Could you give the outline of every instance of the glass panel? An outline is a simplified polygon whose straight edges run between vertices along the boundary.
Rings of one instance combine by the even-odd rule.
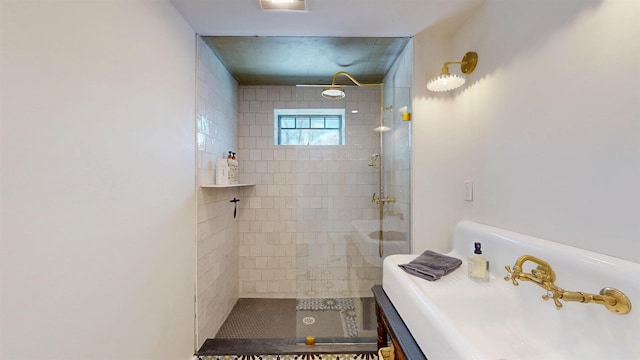
[[[280,133],[280,145],[298,145],[302,146],[313,145],[340,145],[340,131],[335,129],[322,130],[300,129],[282,129]]]
[[[410,122],[402,122],[400,112],[385,111],[385,119],[392,128],[391,132],[383,133],[372,131],[380,122],[380,89],[376,87],[351,88],[344,99],[332,101],[327,107],[360,110],[357,114],[346,111],[343,126],[336,116],[325,116],[323,130],[319,129],[319,122],[315,116],[311,119],[307,137],[310,147],[297,147],[294,175],[290,181],[295,203],[293,214],[296,264],[296,338],[303,343],[306,337],[314,337],[317,343],[331,342],[350,343],[375,343],[377,334],[374,302],[371,293],[371,286],[381,283],[383,257],[396,253],[410,253],[408,228],[410,142]],[[318,88],[299,87],[295,90],[300,109],[308,108],[308,103],[325,103]],[[372,193],[380,194],[380,179],[389,183],[384,193],[400,200],[385,207],[383,219],[378,206],[370,201]],[[385,93],[385,105],[402,106],[395,103],[396,89],[387,89]],[[384,168],[367,166],[376,152],[386,161]],[[343,141],[344,146],[325,148],[313,147],[327,142]],[[382,258],[379,254],[379,237],[381,226],[383,230]],[[382,152],[385,146],[390,149],[388,154]],[[402,176],[395,175],[391,171],[398,171]]]
[[[298,117],[296,119],[296,127],[299,128],[309,128],[310,126],[310,118]]]
[[[326,123],[325,128],[340,128],[340,120],[339,118],[331,117],[327,117],[326,119]]]
[[[311,130],[313,131],[308,131],[309,135],[309,145],[340,145],[340,134],[338,130]]]
[[[282,129],[280,136],[280,145],[291,145],[306,144],[308,141],[303,135],[302,131],[297,129]]]
[[[283,128],[295,128],[296,126],[295,117],[281,117],[280,121],[280,127]]]
[[[314,128],[321,129],[325,127],[324,124],[324,118],[315,118],[311,119],[311,128]]]

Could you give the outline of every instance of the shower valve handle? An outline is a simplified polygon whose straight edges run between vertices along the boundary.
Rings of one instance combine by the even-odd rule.
[[[374,203],[379,203],[379,199],[376,197],[376,193],[374,192],[372,195],[371,202]]]

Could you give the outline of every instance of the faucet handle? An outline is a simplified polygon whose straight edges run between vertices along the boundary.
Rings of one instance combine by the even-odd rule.
[[[559,291],[551,290],[547,290],[547,293],[544,295],[542,295],[542,299],[546,301],[552,298],[554,302],[557,309],[560,310],[563,306],[559,299],[560,294]]]
[[[377,203],[378,201],[376,197],[376,193],[374,192],[373,192],[371,200],[372,203]]]
[[[514,286],[518,286],[519,284],[517,280],[517,278],[519,274],[515,268],[514,268],[513,272],[510,267],[510,266],[506,265],[505,268],[507,271],[508,275],[504,277],[504,280],[507,281],[511,280],[513,282]]]
[[[532,275],[533,275],[537,278],[543,282],[549,282],[553,283],[555,280],[555,275],[553,271],[550,267],[538,265],[536,268],[531,270]]]
[[[539,265],[536,269],[532,269],[531,272],[531,274],[541,281],[543,281],[546,275],[546,273],[543,268],[542,269]]]

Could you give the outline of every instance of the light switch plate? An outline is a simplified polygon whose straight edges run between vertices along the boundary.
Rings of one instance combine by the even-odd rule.
[[[469,180],[465,181],[464,182],[465,192],[464,196],[464,200],[467,201],[473,201],[473,181]]]

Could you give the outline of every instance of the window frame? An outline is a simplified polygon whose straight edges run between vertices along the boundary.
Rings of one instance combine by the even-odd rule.
[[[344,109],[274,109],[274,145],[279,146],[344,146],[346,142],[345,135],[346,122]],[[298,129],[311,131],[338,130],[338,144],[282,144],[282,131],[287,129],[292,130]],[[283,127],[282,120],[285,118],[292,118],[295,122],[294,127]],[[339,123],[337,127],[327,127],[327,122],[328,118],[337,118]],[[299,118],[308,118],[309,123],[307,127],[299,127],[298,122]],[[312,127],[312,120],[318,120],[323,119],[323,128]]]

